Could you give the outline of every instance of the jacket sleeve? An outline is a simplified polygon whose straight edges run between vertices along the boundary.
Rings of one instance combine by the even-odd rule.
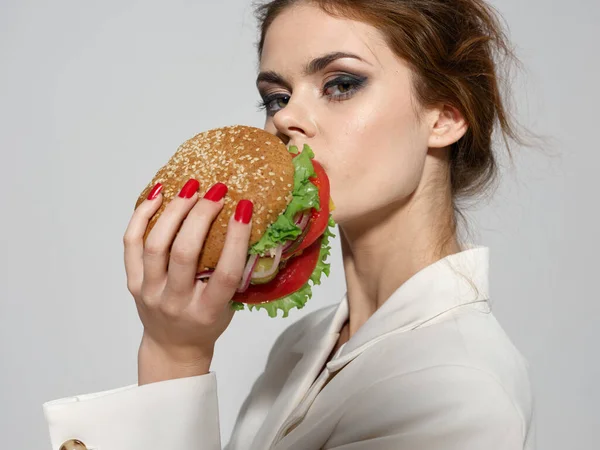
[[[52,450],[59,450],[64,442],[73,439],[81,440],[89,449],[108,450],[130,450],[134,449],[155,450],[173,449],[206,450],[221,450],[215,373],[206,375],[162,381],[141,386],[132,385],[112,390],[60,399],[44,403],[43,410],[49,428]]]
[[[324,448],[328,450],[379,450],[397,448],[438,450],[521,450],[525,448],[527,430],[522,416],[503,387],[490,375],[478,369],[460,366],[439,366],[405,374],[389,377],[371,385],[346,403],[343,416],[336,428],[336,432]]]

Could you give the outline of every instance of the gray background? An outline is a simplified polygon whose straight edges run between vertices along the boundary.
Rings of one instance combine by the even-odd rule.
[[[46,400],[126,385],[136,381],[136,352],[142,329],[126,287],[121,240],[139,192],[182,141],[203,130],[238,122],[262,127],[254,83],[256,72],[254,23],[248,1],[61,1],[57,2],[2,0],[0,14],[0,138],[3,203],[0,225],[0,434],[3,448],[49,449],[41,405]],[[545,0],[497,0],[526,69],[516,82],[518,117],[536,131],[553,137],[553,157],[541,151],[515,148],[516,168],[507,170],[495,198],[470,214],[478,242],[491,247],[491,292],[496,315],[529,362],[537,396],[538,447],[549,450],[597,448],[599,390],[599,297],[592,285],[598,278],[598,139],[600,3],[596,0],[562,2]],[[269,347],[283,328],[312,310],[339,301],[345,289],[338,239],[334,243],[332,274],[305,309],[288,320],[271,320],[263,312],[238,314],[218,345],[213,368],[218,373],[222,431],[226,441],[244,396],[264,364]]]

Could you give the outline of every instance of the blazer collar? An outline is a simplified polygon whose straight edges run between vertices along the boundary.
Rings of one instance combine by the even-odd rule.
[[[340,369],[370,346],[389,335],[417,328],[440,315],[459,306],[487,301],[489,297],[489,247],[471,245],[461,252],[447,256],[428,266],[415,274],[399,287],[389,298],[346,343],[336,357],[326,365],[332,373]],[[335,312],[327,317],[328,325],[325,335],[338,334],[348,317],[347,292]]]
[[[488,247],[470,247],[464,251],[444,258],[418,272],[397,289],[383,305],[377,310],[327,364],[327,360],[338,339],[342,327],[348,317],[347,294],[343,298],[339,305],[324,309],[305,335],[296,341],[292,349],[300,358],[265,420],[272,425],[260,429],[253,444],[258,448],[271,448],[285,433],[289,426],[301,418],[315,395],[308,395],[309,389],[320,389],[324,381],[359,355],[366,349],[389,335],[417,328],[445,312],[462,305],[486,301],[488,297]],[[314,381],[322,373],[326,374],[319,384]],[[327,370],[323,372],[324,364]]]

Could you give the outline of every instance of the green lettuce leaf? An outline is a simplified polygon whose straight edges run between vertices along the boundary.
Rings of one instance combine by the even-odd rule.
[[[327,227],[322,238],[319,259],[315,268],[308,281],[297,291],[285,297],[269,302],[258,304],[246,304],[238,302],[231,302],[231,308],[237,311],[242,310],[247,306],[250,311],[261,309],[265,309],[270,317],[278,317],[278,310],[282,310],[282,317],[288,317],[289,311],[294,308],[300,309],[304,307],[307,301],[312,297],[312,287],[321,284],[322,273],[329,277],[330,271],[330,263],[324,262],[330,255],[331,248],[329,242],[330,238],[336,236],[332,231],[336,224],[330,214]],[[308,283],[312,281],[312,285]]]
[[[294,218],[298,212],[314,208],[320,211],[320,205],[318,193],[318,188],[308,179],[316,175],[311,159],[315,158],[312,150],[308,145],[304,145],[302,153],[298,154],[298,148],[292,145],[288,151],[298,155],[292,159],[295,168],[294,177],[294,185],[292,193],[293,199],[288,205],[284,213],[278,217],[276,221],[269,226],[259,241],[252,246],[249,250],[249,254],[256,254],[264,256],[268,250],[277,247],[286,241],[290,240],[294,240],[300,235],[302,230],[294,224]]]

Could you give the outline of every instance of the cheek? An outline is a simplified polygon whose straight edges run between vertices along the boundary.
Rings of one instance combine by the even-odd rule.
[[[361,215],[406,198],[416,189],[420,181],[428,146],[418,125],[411,104],[399,95],[394,98],[376,95],[360,103],[351,113],[345,112],[343,116],[330,118],[340,121],[341,136],[331,139],[327,147],[334,149],[334,160],[330,164],[332,197],[337,206],[333,218],[342,222],[348,218]]]

